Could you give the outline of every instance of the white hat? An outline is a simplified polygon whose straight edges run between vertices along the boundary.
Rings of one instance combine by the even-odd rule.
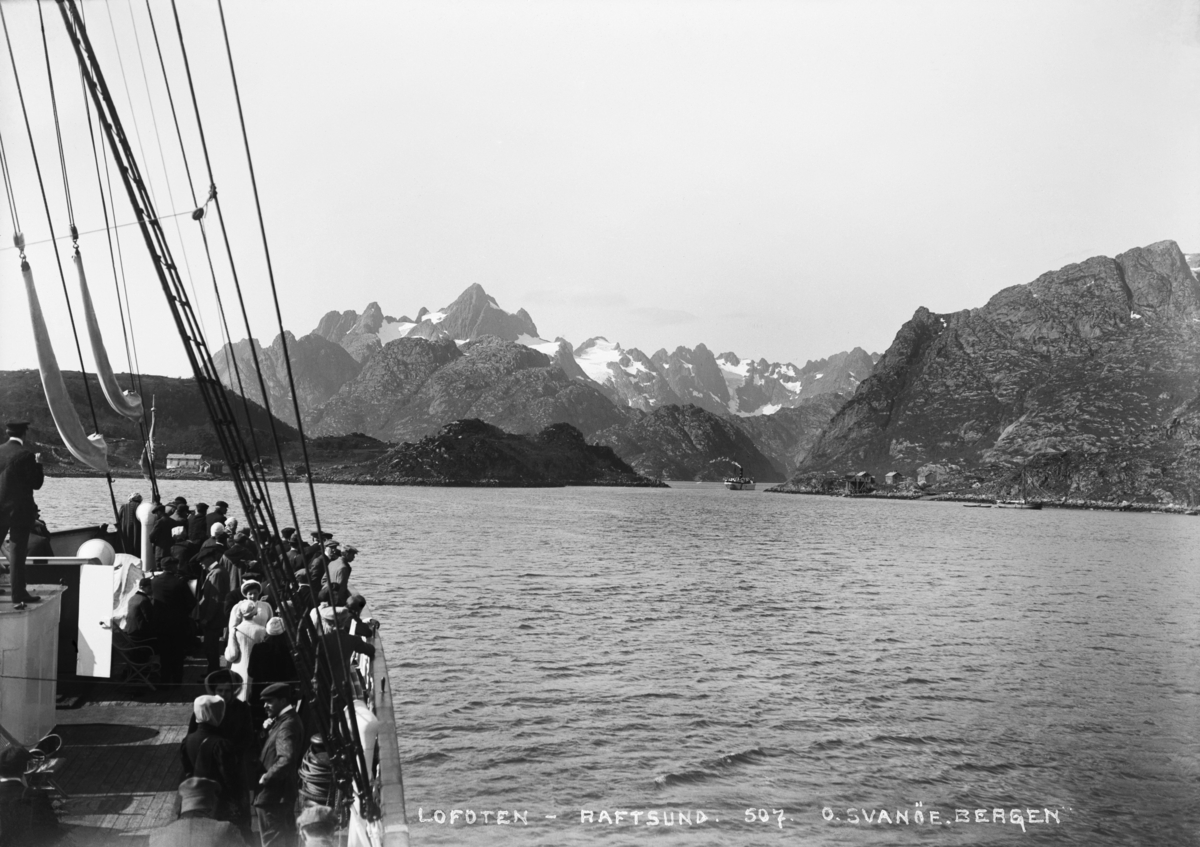
[[[228,534],[228,530],[224,523],[216,522],[211,526],[210,533],[211,537],[215,537]]]

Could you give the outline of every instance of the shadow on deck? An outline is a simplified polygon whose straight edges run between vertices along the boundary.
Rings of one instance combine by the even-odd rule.
[[[126,845],[130,847],[147,843],[149,832],[172,822],[177,816],[177,788],[183,776],[179,750],[187,731],[192,699],[203,692],[204,662],[189,658],[183,685],[171,687],[156,685],[156,692],[137,685],[101,680],[66,683],[64,701],[76,706],[57,709],[55,732],[63,738],[62,756],[65,761],[55,780],[68,797],[56,803],[61,836],[53,841],[60,847]]]

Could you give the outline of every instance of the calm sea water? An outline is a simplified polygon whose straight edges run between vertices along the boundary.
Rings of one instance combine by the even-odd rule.
[[[381,620],[393,676],[410,823],[414,844],[1036,844],[1200,844],[1200,562],[1200,520],[1186,517],[1047,510],[1035,512],[965,509],[961,505],[780,496],[681,482],[669,490],[560,489],[498,490],[321,486],[323,523],[362,551],[351,581]],[[108,496],[101,481],[52,479],[38,498],[53,528],[102,520]],[[165,491],[197,500],[234,499],[227,485],[186,481]],[[520,813],[515,824],[495,825],[497,810]]]

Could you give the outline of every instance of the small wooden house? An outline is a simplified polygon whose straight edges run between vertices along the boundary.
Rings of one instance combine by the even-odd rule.
[[[218,459],[207,459],[201,454],[168,454],[166,461],[167,470],[174,469],[193,471],[203,473],[222,473],[224,469],[224,463]]]
[[[889,486],[895,486],[905,481],[904,475],[899,472],[894,471],[886,473],[885,477],[885,483]]]
[[[853,494],[862,493],[866,493],[874,490],[875,486],[875,479],[869,472],[863,471],[844,478],[845,492]]]
[[[937,484],[938,475],[936,469],[926,469],[918,472],[917,481],[919,486],[923,487],[932,486]]]

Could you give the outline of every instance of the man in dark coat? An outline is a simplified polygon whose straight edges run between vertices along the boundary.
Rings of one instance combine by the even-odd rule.
[[[230,590],[230,582],[225,559],[221,557],[209,562],[197,584],[198,613],[197,617],[198,625],[204,644],[204,653],[207,663],[207,673],[212,673],[220,669],[220,658],[224,648],[222,633],[228,621],[228,614],[225,609],[225,602]]]
[[[214,523],[225,523],[227,516],[228,503],[218,500],[213,506],[211,510],[206,513],[206,529],[211,536],[211,528]]]
[[[176,507],[174,503],[164,505],[157,505],[155,511],[158,518],[151,530],[151,542],[155,548],[156,560],[161,568],[162,559],[170,557],[170,548],[174,542],[175,530],[182,525],[175,518]],[[184,533],[186,533],[186,524],[182,524]]]
[[[197,502],[195,511],[188,520],[188,539],[200,545],[209,538],[209,523],[207,517],[209,505],[203,502]]]
[[[171,529],[171,538],[170,555],[180,563],[180,573],[188,579],[197,579],[200,575],[199,570],[191,567],[192,559],[200,547],[199,543],[191,541],[188,536],[188,523],[190,516],[190,510],[186,503],[177,504]]]
[[[349,580],[351,573],[351,565],[357,554],[357,549],[349,544],[341,549],[341,554],[329,563],[324,584],[338,585],[349,595]]]
[[[183,667],[190,647],[193,632],[191,613],[196,604],[196,600],[186,581],[178,574],[178,563],[171,557],[162,560],[163,571],[153,578],[151,588],[153,603],[153,612],[159,636],[159,652],[164,683],[182,683]]]
[[[25,438],[29,425],[25,422],[11,422],[6,425],[8,441],[0,447],[0,545],[8,535],[12,543],[8,556],[12,598],[16,610],[25,609],[28,602],[38,602],[41,598],[29,593],[26,586],[25,565],[30,530],[38,512],[32,493],[41,488],[44,480],[43,470],[37,455],[25,445]]]
[[[338,542],[328,538],[318,553],[310,557],[307,566],[309,574],[309,582],[315,587],[319,588],[327,584],[327,574],[330,561],[338,556]]]
[[[143,499],[140,493],[132,493],[127,502],[120,507],[118,514],[118,530],[121,543],[124,548],[123,552],[140,557],[141,553],[141,523],[137,517],[137,511]]]
[[[282,682],[267,687],[261,694],[268,717],[267,735],[259,758],[264,772],[260,778],[254,804],[259,825],[262,847],[292,847],[296,837],[296,821],[294,807],[299,794],[298,769],[302,746],[302,724],[293,706],[290,687]]]
[[[153,604],[151,595],[153,579],[149,578],[141,578],[137,591],[128,601],[126,619],[124,630],[130,640],[138,644],[145,645],[152,644],[156,638],[153,622]]]

